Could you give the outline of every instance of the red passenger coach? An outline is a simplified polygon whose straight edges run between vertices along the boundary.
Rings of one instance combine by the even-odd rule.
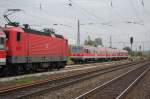
[[[72,61],[76,62],[74,63],[79,62],[95,61],[103,61],[114,60],[118,60],[127,59],[128,57],[128,52],[124,50],[120,50],[111,48],[99,47],[87,46],[87,45],[85,46],[72,46],[70,47],[71,51],[71,55],[70,56]]]
[[[66,39],[61,35],[56,34],[48,32],[44,32],[35,30],[29,28],[29,26],[25,26],[25,28],[19,27],[8,26],[6,27],[5,27],[4,31],[6,35],[7,41],[6,39],[7,57],[7,64],[10,65],[9,68],[10,69],[14,71],[23,70],[28,70],[26,71],[32,70],[36,71],[40,68],[57,68],[57,69],[65,67],[67,59],[68,51],[68,46],[67,39]]]

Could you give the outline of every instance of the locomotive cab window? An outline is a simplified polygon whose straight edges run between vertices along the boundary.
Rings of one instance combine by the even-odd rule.
[[[21,32],[17,32],[16,38],[18,42],[19,41],[21,40]]]
[[[5,40],[4,42],[5,39],[1,37],[0,38],[0,49],[4,49],[5,47]]]
[[[9,32],[7,31],[5,31],[7,41],[8,39],[9,41]]]

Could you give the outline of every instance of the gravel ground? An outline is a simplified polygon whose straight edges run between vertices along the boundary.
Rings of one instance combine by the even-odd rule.
[[[92,89],[114,78],[117,76],[122,74],[136,67],[139,67],[137,66],[133,66],[131,67],[126,68],[119,70],[115,71],[100,75],[100,76],[86,80],[79,83],[74,84],[66,87],[62,89],[59,89],[55,91],[56,90],[53,90],[47,93],[43,94],[42,94],[39,96],[30,97],[30,99],[72,99]]]
[[[128,95],[124,98],[127,99],[150,99],[150,70],[146,75],[146,76],[141,79],[140,82],[136,83],[138,84],[136,85],[130,90],[129,94],[126,94]]]

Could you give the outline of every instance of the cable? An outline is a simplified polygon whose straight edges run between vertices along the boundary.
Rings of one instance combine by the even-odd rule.
[[[84,8],[78,5],[78,4],[71,0],[69,0],[72,4],[76,6],[89,15],[94,17],[96,20],[104,22],[102,21],[105,19],[102,19],[96,16],[95,14],[88,11]]]
[[[134,5],[132,0],[128,0],[130,3],[134,11],[136,16],[135,17],[140,21],[138,22],[142,22],[144,25],[144,21],[140,18],[138,11],[137,11],[135,6]]]

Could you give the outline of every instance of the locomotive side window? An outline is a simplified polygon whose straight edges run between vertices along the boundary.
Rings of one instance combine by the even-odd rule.
[[[0,37],[0,49],[4,49],[4,44],[5,46],[4,42],[5,43],[4,39],[5,40],[4,38]]]
[[[17,32],[17,38],[16,36],[18,42],[19,41],[21,40],[21,33],[19,32]]]

